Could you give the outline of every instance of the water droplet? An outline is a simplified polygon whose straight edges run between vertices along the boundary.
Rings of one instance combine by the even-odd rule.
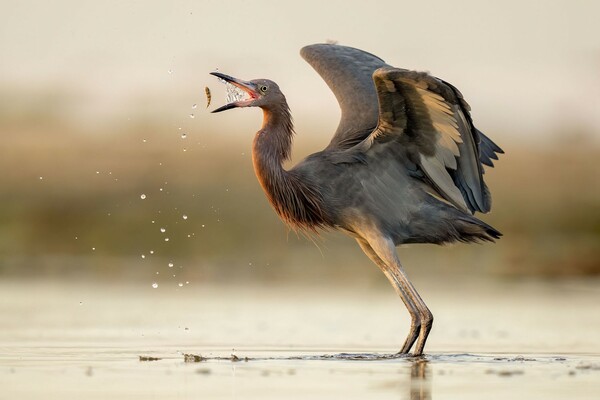
[[[189,117],[192,119],[196,118],[194,117],[196,116],[192,113],[193,114],[189,114]]]
[[[197,104],[193,104],[191,108],[194,109],[198,108],[197,107]]]
[[[153,224],[156,222],[153,220],[150,222]]]
[[[169,241],[169,238],[165,238],[164,241],[167,242]]]
[[[154,282],[153,284],[152,282],[152,288],[154,288],[154,289],[158,288],[158,283]]]
[[[142,200],[146,199],[146,195],[145,194],[141,194],[140,197]]]
[[[205,226],[203,223],[202,225],[201,225],[203,229]]]
[[[187,134],[186,133],[182,133],[181,136],[182,139],[186,139],[187,138]]]
[[[179,288],[180,287],[183,287],[183,283],[179,282],[181,283],[178,283]]]
[[[100,171],[96,171],[96,174],[100,174]]]
[[[92,250],[95,251],[97,249],[94,247],[92,247]]]
[[[160,190],[162,193],[163,189],[164,188],[159,188],[159,192]]]
[[[154,251],[152,250],[151,249],[150,254],[154,254]]]
[[[80,300],[79,305],[82,306],[83,304],[82,300],[81,302]]]
[[[146,143],[147,141],[147,139],[143,139],[143,143]]]
[[[169,268],[171,268],[175,265],[171,262],[168,263]]]
[[[165,233],[166,231],[166,229],[162,227],[160,228],[160,232]]]
[[[141,256],[142,259],[145,259],[146,256],[143,254]]]
[[[43,180],[43,176],[40,176],[39,179],[42,180]]]
[[[170,68],[168,71],[168,74],[172,74],[173,72]]]
[[[186,284],[189,284],[189,281],[186,281]]]
[[[182,217],[185,221],[186,220],[188,219],[188,216],[184,214]]]
[[[187,148],[183,148],[183,152],[186,152],[187,150]]]

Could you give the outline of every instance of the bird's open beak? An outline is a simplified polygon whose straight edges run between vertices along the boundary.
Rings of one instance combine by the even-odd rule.
[[[211,72],[210,74],[215,76],[241,89],[248,94],[249,98],[248,99],[231,102],[212,111],[212,113],[215,113],[238,107],[245,107],[250,106],[255,99],[259,97],[257,85],[251,82],[244,81],[218,72]]]

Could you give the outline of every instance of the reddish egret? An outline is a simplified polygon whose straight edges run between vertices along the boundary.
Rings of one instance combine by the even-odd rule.
[[[468,105],[454,86],[429,74],[391,67],[378,57],[358,49],[332,44],[316,44],[302,48],[301,55],[322,77],[336,96],[341,108],[341,120],[332,140],[324,150],[311,155],[289,170],[284,169],[282,163],[289,158],[294,132],[290,111],[285,98],[277,84],[265,79],[245,81],[216,72],[212,74],[243,90],[248,98],[227,104],[213,111],[217,112],[238,107],[261,107],[264,115],[262,127],[256,134],[253,143],[253,162],[256,175],[275,211],[293,229],[308,231],[331,228],[340,230],[354,238],[365,253],[383,272],[405,304],[412,319],[410,331],[399,353],[406,354],[415,345],[413,355],[421,355],[433,323],[432,314],[407,276],[394,248],[403,243],[433,243],[493,241],[501,236],[500,232],[473,216],[474,212],[489,212],[491,204],[490,194],[483,180],[483,164],[493,166],[492,162],[502,150],[473,125]]]

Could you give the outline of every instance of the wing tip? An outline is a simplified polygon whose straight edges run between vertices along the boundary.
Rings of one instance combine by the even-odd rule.
[[[315,49],[320,44],[311,44],[313,45],[308,45],[301,48],[299,52],[301,56],[304,60],[308,60],[308,59],[310,56],[311,50]]]
[[[337,49],[341,51],[359,52],[374,58],[385,64],[385,61],[379,57],[373,54],[360,49],[354,47],[341,45],[336,43],[317,43],[313,44],[307,45],[300,49],[300,54],[303,59],[307,61],[316,57],[320,55],[324,52],[333,49]]]

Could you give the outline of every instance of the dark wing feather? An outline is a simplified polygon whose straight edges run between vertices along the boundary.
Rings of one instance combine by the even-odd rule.
[[[480,159],[482,163],[490,167],[494,166],[492,160],[498,160],[497,154],[504,154],[504,151],[489,138],[477,129],[480,139],[479,147],[480,151]]]
[[[479,133],[472,124],[468,104],[462,99],[462,95],[452,86],[428,74],[386,67],[377,70],[373,76],[379,99],[379,119],[378,126],[364,143],[367,148],[378,142],[396,140],[403,144],[412,159],[418,164],[429,179],[433,187],[442,197],[462,210],[488,212],[491,206],[490,194],[483,180],[479,146],[481,138]],[[491,150],[499,149],[485,136],[485,146],[490,146]]]
[[[341,119],[337,129],[327,149],[343,149],[351,147],[365,139],[377,125],[378,116],[377,95],[372,78],[373,72],[379,68],[387,65],[383,60],[369,53],[354,48],[332,44],[313,44],[301,49],[300,54],[320,75],[335,95],[341,108]]]
[[[470,124],[475,136],[479,151],[479,158],[480,162],[490,167],[494,167],[492,160],[498,160],[497,154],[504,154],[504,151],[489,138],[476,128],[474,126],[470,114],[471,109],[468,103],[464,99],[461,92],[455,87],[446,81],[440,80],[446,85],[452,89],[458,98],[458,102]]]

